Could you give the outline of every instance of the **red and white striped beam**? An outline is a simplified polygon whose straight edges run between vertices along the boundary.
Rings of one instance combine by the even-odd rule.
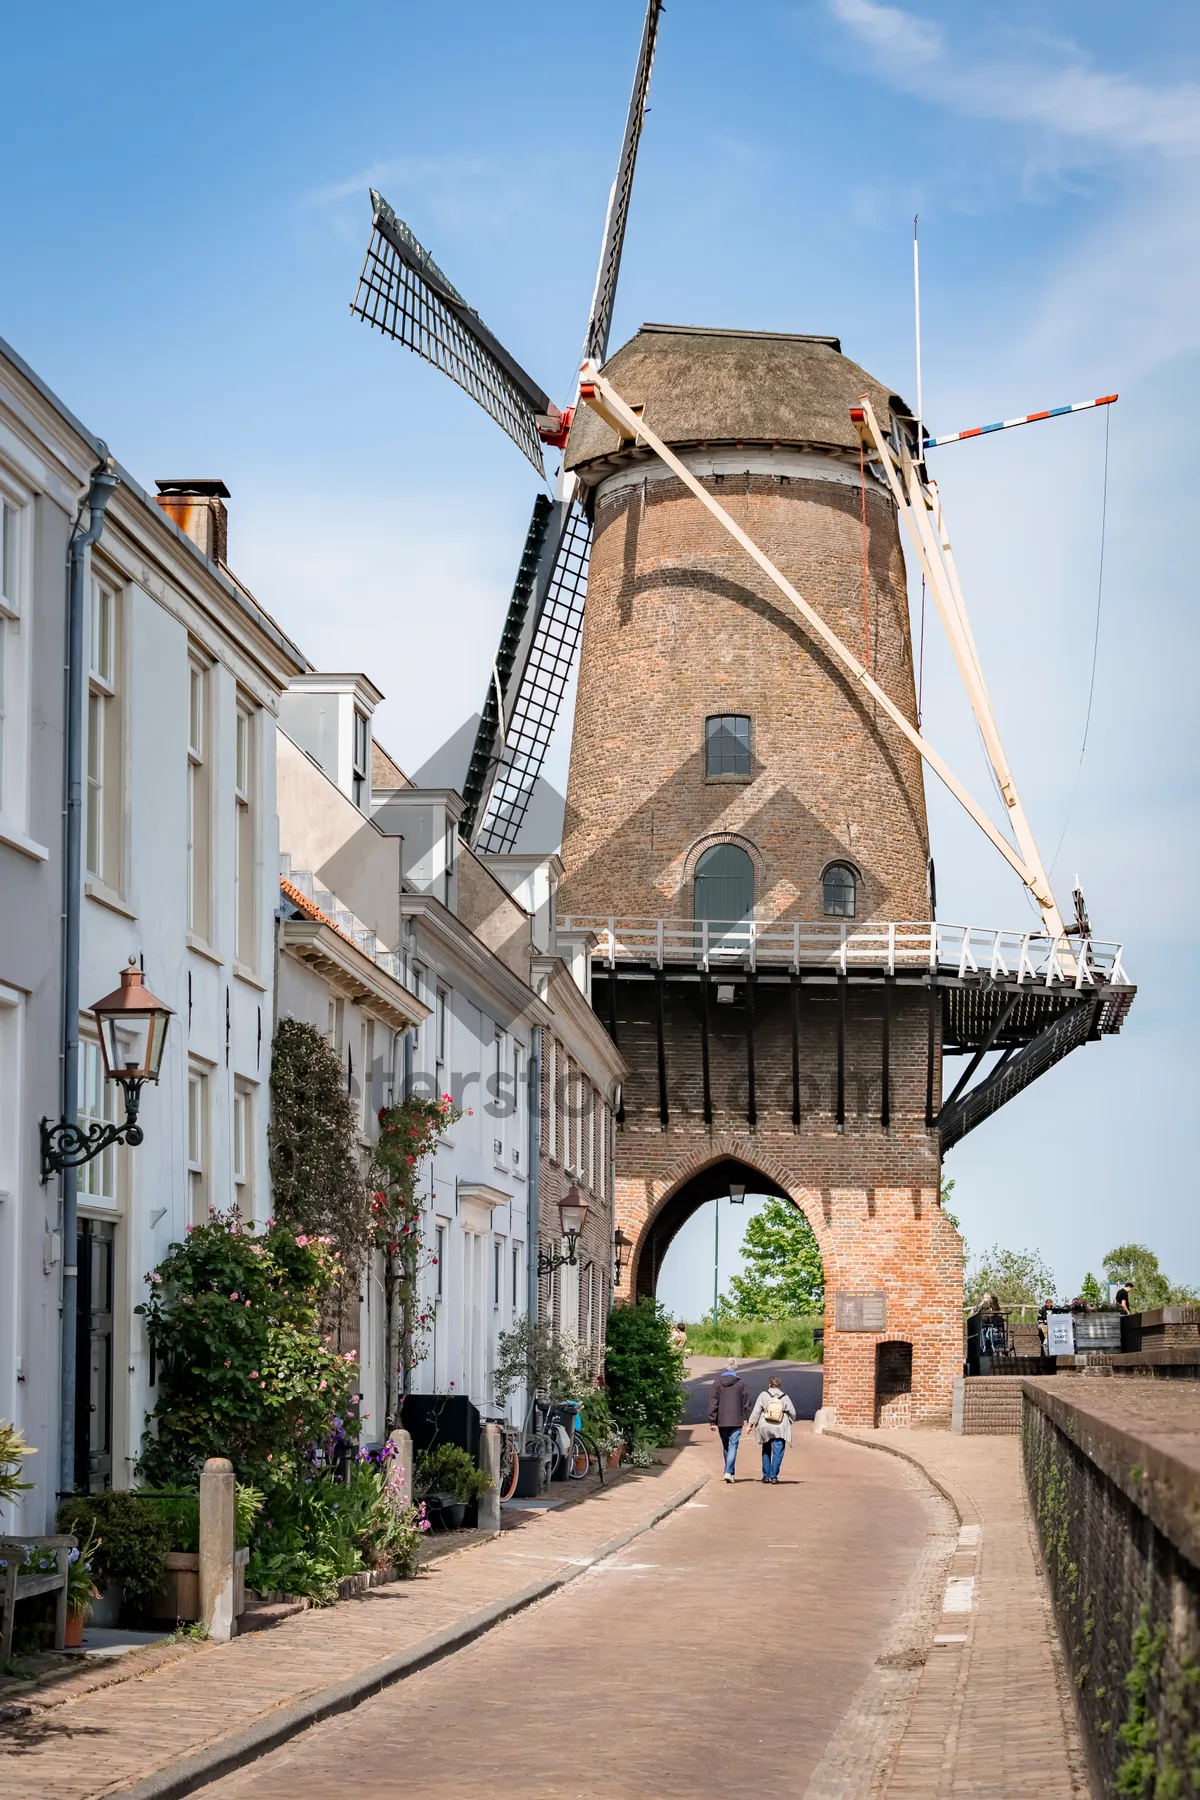
[[[939,436],[926,437],[925,449],[937,447],[1034,422],[1113,404],[1119,398],[1116,393],[1090,400],[1031,413],[1010,419]]]

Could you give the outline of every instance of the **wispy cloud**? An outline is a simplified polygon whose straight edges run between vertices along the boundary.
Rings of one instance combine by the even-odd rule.
[[[1147,151],[1169,159],[1190,159],[1200,155],[1200,87],[1191,82],[1152,85],[1098,69],[1076,44],[1038,34],[996,33],[953,42],[938,24],[877,0],[829,0],[830,13],[869,53],[875,74],[894,87],[970,116],[1030,125],[1059,140],[1084,159]]]

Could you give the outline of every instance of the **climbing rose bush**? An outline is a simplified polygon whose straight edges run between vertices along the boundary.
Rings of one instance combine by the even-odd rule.
[[[192,1486],[207,1456],[229,1456],[239,1480],[269,1491],[293,1481],[314,1447],[353,1432],[349,1400],[358,1380],[355,1354],[338,1355],[320,1329],[321,1304],[342,1278],[341,1260],[329,1240],[269,1223],[264,1234],[251,1234],[232,1212],[193,1228],[146,1278],[150,1297],[135,1310],[144,1316],[156,1370],[156,1399],[141,1460],[141,1473],[153,1486]]]

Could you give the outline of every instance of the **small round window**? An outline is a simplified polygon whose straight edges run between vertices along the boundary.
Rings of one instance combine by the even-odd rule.
[[[838,862],[827,866],[823,876],[823,910],[825,915],[831,917],[852,918],[856,916],[856,903],[858,878],[853,866]]]

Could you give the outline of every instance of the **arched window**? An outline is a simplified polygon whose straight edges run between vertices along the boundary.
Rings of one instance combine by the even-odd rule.
[[[728,776],[750,778],[751,772],[750,717],[745,715],[720,715],[707,717],[705,724],[705,777]]]
[[[707,920],[734,923],[752,917],[754,901],[754,872],[752,860],[745,850],[733,844],[717,844],[703,852],[695,865],[694,888],[694,915],[697,921]]]
[[[827,917],[855,918],[858,878],[855,870],[849,863],[833,862],[825,869],[823,877],[823,911]]]

